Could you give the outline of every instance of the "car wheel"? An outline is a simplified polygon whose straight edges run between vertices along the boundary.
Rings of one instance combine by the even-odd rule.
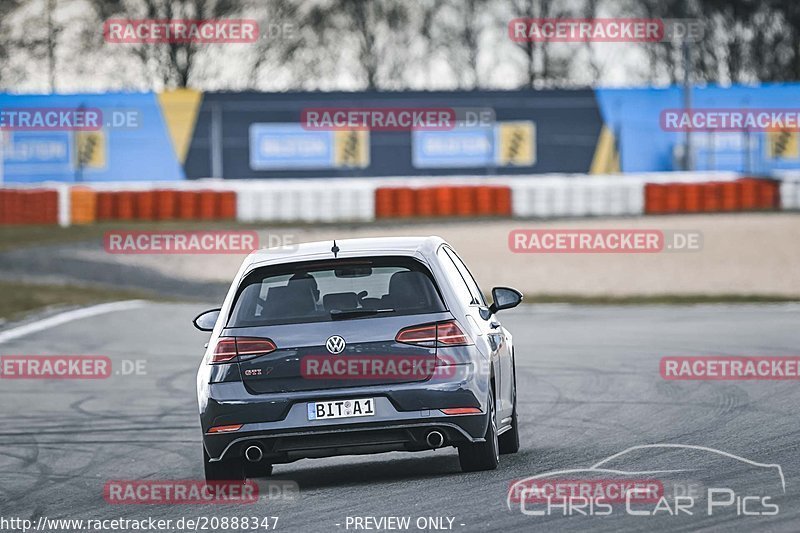
[[[512,454],[518,452],[520,446],[519,439],[518,423],[517,418],[516,407],[515,407],[512,415],[511,428],[498,437],[499,449],[499,454]]]
[[[221,461],[211,462],[208,453],[203,446],[204,466],[205,477],[206,481],[245,480],[244,461],[240,458],[226,458]]]
[[[490,417],[485,436],[485,442],[479,443],[466,444],[459,447],[459,460],[462,471],[469,472],[491,470],[496,469],[499,463],[499,449],[497,432],[494,395],[493,391],[489,398],[489,407]]]
[[[514,388],[513,407],[511,425],[511,429],[507,430],[499,436],[498,441],[500,454],[512,454],[518,452],[520,446],[519,437],[519,430],[517,412],[517,399],[515,373],[514,371]]]

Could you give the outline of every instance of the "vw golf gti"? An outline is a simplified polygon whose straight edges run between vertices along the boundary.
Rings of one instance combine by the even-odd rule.
[[[514,453],[519,449],[513,338],[496,317],[498,311],[518,306],[523,296],[512,288],[494,287],[490,305],[463,261],[449,244],[437,237],[401,237],[319,242],[255,251],[245,259],[220,309],[209,310],[195,318],[195,327],[212,333],[197,379],[206,478],[214,481],[270,476],[274,465],[306,458],[457,447],[463,471],[496,469],[501,454]]]

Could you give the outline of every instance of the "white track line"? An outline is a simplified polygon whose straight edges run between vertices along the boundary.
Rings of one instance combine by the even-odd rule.
[[[101,304],[69,311],[50,317],[17,327],[7,331],[0,332],[0,344],[29,334],[37,332],[72,321],[111,312],[120,311],[140,307],[147,303],[145,300],[128,300]]]

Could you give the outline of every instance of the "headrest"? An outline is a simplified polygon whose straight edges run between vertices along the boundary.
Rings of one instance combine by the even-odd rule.
[[[323,307],[328,311],[335,309],[342,310],[347,310],[356,309],[358,306],[358,298],[355,292],[346,292],[342,293],[334,293],[323,295]]]
[[[270,287],[267,293],[263,314],[266,318],[275,318],[287,316],[292,317],[304,316],[311,314],[315,311],[315,300],[311,290],[311,286],[307,283],[293,283],[286,286]]]

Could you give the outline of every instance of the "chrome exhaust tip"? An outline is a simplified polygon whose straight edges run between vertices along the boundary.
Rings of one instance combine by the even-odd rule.
[[[260,447],[256,445],[252,445],[247,447],[244,453],[246,459],[250,462],[256,463],[260,461],[263,457],[263,453]]]
[[[429,446],[434,449],[441,447],[444,443],[444,437],[442,433],[437,430],[433,430],[428,433],[426,437],[426,441]]]

